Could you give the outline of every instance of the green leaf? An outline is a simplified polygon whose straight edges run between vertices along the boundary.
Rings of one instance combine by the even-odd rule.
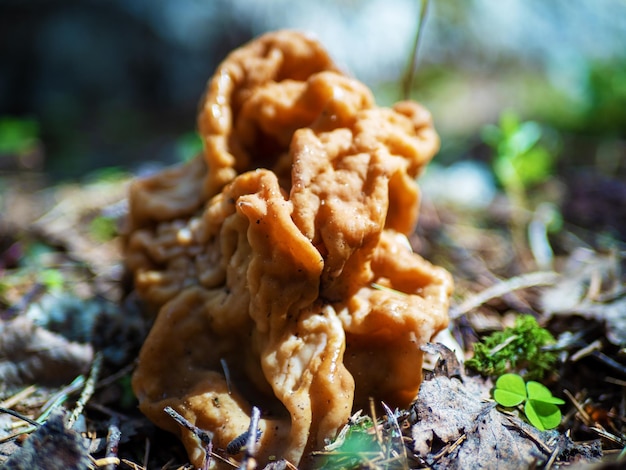
[[[551,397],[552,395],[551,391],[546,387],[542,384],[536,381],[528,381],[526,385],[527,392],[529,399],[540,399],[546,397]]]
[[[0,154],[18,154],[28,152],[36,144],[39,131],[39,126],[36,120],[30,119],[7,117],[0,117]]]
[[[518,128],[511,136],[508,145],[513,154],[520,155],[529,151],[534,145],[538,143],[541,137],[542,133],[540,126],[535,122],[530,121],[520,124]]]
[[[91,222],[89,228],[91,236],[98,242],[105,242],[113,239],[117,234],[117,225],[116,220],[110,217],[102,216],[96,216]]]
[[[558,407],[554,404],[536,400],[530,399],[526,402],[524,409],[526,416],[531,424],[542,431],[555,428],[560,424],[561,418],[561,412]]]
[[[483,127],[481,135],[484,142],[491,146],[495,151],[493,166],[494,173],[509,194],[523,193],[531,186],[544,181],[552,174],[555,156],[543,142],[545,141],[544,130],[537,122],[531,121],[521,122],[516,113],[510,110],[503,112],[500,118],[499,126],[489,125]]]
[[[542,384],[538,382],[534,381],[530,381],[526,384],[527,394],[530,400],[540,401],[544,403],[549,403],[557,405],[561,405],[565,403],[565,401],[557,397],[554,397],[549,389]]]
[[[522,184],[519,173],[514,163],[514,159],[507,153],[499,153],[494,160],[493,165],[494,172],[496,176],[504,186],[517,186]]]
[[[527,397],[525,384],[523,378],[516,374],[509,373],[501,376],[496,383],[496,388],[494,391],[494,398],[500,405],[508,407],[513,407],[522,403]]]
[[[39,272],[39,276],[40,280],[48,289],[52,291],[56,291],[60,290],[63,286],[64,280],[63,275],[58,269],[44,269]]]
[[[504,138],[508,139],[512,137],[514,133],[518,131],[520,124],[520,120],[518,116],[514,110],[508,109],[501,114],[499,123],[503,134]]]
[[[511,161],[518,178],[526,185],[530,185],[541,182],[548,178],[552,172],[553,162],[553,157],[546,148],[540,146],[536,146],[522,153],[515,154]]]
[[[495,149],[497,149],[500,143],[503,139],[503,134],[500,128],[492,124],[487,124],[482,128],[481,133],[481,137],[483,141]]]

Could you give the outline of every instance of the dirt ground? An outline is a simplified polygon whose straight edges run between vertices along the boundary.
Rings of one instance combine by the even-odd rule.
[[[477,210],[424,197],[418,228],[411,241],[417,253],[452,272],[455,282],[447,346],[460,352],[456,356],[440,346],[430,350],[426,364],[427,376],[415,405],[410,410],[396,410],[371,421],[370,410],[363,410],[345,431],[363,440],[365,446],[353,452],[337,444],[317,453],[319,468],[619,468],[626,442],[626,287],[623,258],[626,251],[626,224],[623,181],[558,175],[537,193],[553,204],[564,218],[556,230],[550,229],[538,210],[519,212],[501,192],[488,205]],[[173,436],[157,429],[139,413],[129,384],[134,362],[149,327],[125,274],[120,239],[123,233],[129,175],[110,175],[95,181],[46,187],[38,174],[19,173],[3,177],[0,231],[0,459],[6,468],[132,468],[190,468],[183,448]],[[554,396],[563,399],[561,424],[553,431],[539,431],[512,410],[501,410],[491,398],[494,377],[486,378],[456,362],[472,357],[474,342],[512,325],[520,314],[530,314],[555,337],[556,361],[542,380]],[[241,454],[230,459],[234,468],[242,464]],[[445,391],[449,408],[436,399]],[[288,463],[277,462],[274,468],[290,468]],[[434,403],[439,413],[428,413]]]

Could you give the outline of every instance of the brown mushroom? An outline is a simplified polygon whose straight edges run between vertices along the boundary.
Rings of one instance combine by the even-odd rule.
[[[419,198],[415,179],[439,147],[429,113],[416,102],[402,102],[391,108],[379,108],[366,86],[340,73],[317,42],[294,31],[281,31],[263,36],[228,55],[210,82],[198,119],[205,152],[192,162],[133,183],[130,196],[130,231],[126,247],[128,267],[134,275],[136,291],[159,314],[141,352],[133,383],[142,411],[156,424],[180,435],[195,466],[200,466],[205,458],[203,447],[191,432],[179,428],[162,410],[169,405],[198,427],[212,431],[217,452],[247,429],[253,404],[263,411],[258,459],[266,462],[272,455],[305,466],[304,455],[334,436],[353,411],[372,397],[393,406],[406,406],[415,398],[421,381],[422,345],[447,325],[448,299],[453,285],[449,274],[413,253],[406,239],[416,223]]]

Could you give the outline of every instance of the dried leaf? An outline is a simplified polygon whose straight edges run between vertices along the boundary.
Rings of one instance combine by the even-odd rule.
[[[567,438],[554,431],[541,432],[518,418],[500,412],[493,401],[487,400],[492,383],[473,377],[464,377],[462,382],[456,379],[439,376],[431,380],[423,382],[415,408],[418,419],[412,430],[415,451],[432,469],[464,469],[527,468],[537,461],[547,461],[552,453],[572,459],[584,452]],[[599,458],[600,450],[596,449],[583,457],[588,459]]]
[[[77,376],[89,370],[89,366],[93,358],[93,351],[90,345],[71,342],[60,336],[35,325],[29,320],[23,317],[18,317],[13,320],[0,322],[0,391],[27,384],[35,383],[50,386],[56,386],[69,382]]]
[[[427,343],[421,347],[421,350],[432,355],[440,355],[435,365],[433,372],[436,375],[443,375],[450,378],[453,377],[462,378],[462,373],[461,366],[457,357],[453,351],[444,344],[440,343]],[[441,335],[441,332],[438,336],[438,339]]]
[[[277,461],[268,463],[264,468],[263,470],[287,470],[291,468],[285,460],[279,460]]]
[[[88,451],[88,446],[84,439],[74,431],[65,428],[62,413],[53,413],[45,424],[38,428],[25,442],[21,449],[16,452],[3,464],[2,468],[8,470],[86,470],[90,468],[90,461]]]
[[[626,345],[626,283],[622,274],[623,270],[623,260],[616,251],[605,255],[581,249],[573,253],[569,259],[563,277],[555,286],[544,291],[541,298],[542,308],[547,315],[581,315],[587,318],[591,318],[606,324],[606,336],[611,343],[620,346]]]

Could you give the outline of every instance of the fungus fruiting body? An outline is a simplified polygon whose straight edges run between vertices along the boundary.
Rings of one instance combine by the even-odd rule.
[[[453,285],[449,273],[414,254],[406,240],[417,220],[419,193],[415,180],[440,145],[428,111],[415,102],[405,101],[388,108],[378,107],[366,86],[340,72],[320,45],[310,37],[290,30],[266,34],[231,53],[214,73],[201,104],[198,121],[205,151],[191,162],[134,182],[130,195],[130,228],[126,245],[127,262],[138,294],[156,314],[154,325],[142,349],[132,383],[142,411],[158,425],[181,436],[193,465],[202,466],[205,449],[192,433],[177,426],[162,410],[169,405],[193,424],[214,434],[213,448],[217,453],[248,429],[252,406],[262,409],[257,457],[262,463],[274,455],[306,468],[306,454],[334,436],[354,410],[367,405],[369,397],[392,406],[406,406],[415,398],[421,381],[422,346],[447,325],[448,299]]]

